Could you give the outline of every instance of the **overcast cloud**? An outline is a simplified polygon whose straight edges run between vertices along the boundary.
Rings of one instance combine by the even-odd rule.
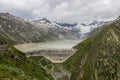
[[[0,12],[8,12],[14,14],[14,15],[30,19],[35,19],[48,18],[48,19],[53,21],[68,22],[89,22],[97,19],[98,20],[107,20],[116,18],[119,14],[120,16],[120,0],[0,0]]]

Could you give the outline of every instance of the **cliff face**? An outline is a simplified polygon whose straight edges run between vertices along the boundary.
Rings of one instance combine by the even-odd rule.
[[[71,78],[71,80],[119,80],[120,78],[120,20],[116,20],[112,23],[107,25],[97,34],[87,39],[81,43],[74,47],[78,49],[78,51],[65,62],[63,64],[67,70],[68,70],[72,73]]]

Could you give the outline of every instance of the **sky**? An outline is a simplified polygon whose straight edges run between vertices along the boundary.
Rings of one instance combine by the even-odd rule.
[[[44,18],[46,18],[52,21],[65,22],[73,23],[80,22],[92,22],[94,20],[111,20],[117,18],[120,14],[120,0],[0,0],[0,12],[8,12],[14,15],[25,18],[34,20]]]

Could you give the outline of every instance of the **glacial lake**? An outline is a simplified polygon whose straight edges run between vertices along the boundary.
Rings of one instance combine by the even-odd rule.
[[[38,43],[31,43],[19,44],[15,45],[15,49],[16,48],[21,51],[24,52],[28,52],[40,50],[54,50],[67,49],[72,49],[72,47],[73,47],[82,41],[83,40],[65,40],[63,41],[53,41]]]

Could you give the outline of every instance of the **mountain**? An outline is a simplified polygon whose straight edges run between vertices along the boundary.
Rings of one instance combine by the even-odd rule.
[[[43,57],[31,57],[27,58],[25,54],[26,53],[23,53],[13,47],[14,41],[10,41],[10,40],[1,36],[0,37],[0,80],[42,80],[40,79],[45,80],[54,80],[50,72],[49,71],[51,70],[50,66],[51,68],[50,64],[51,66],[52,64],[53,63]],[[36,59],[39,59],[39,62],[37,63],[36,64]],[[48,66],[49,65],[49,68]]]
[[[23,19],[12,15],[8,13],[0,13],[0,33],[1,35],[14,41],[15,42],[19,43],[30,42],[42,41],[42,37],[41,39],[40,34],[37,29],[33,28],[35,27],[27,21]]]
[[[107,23],[108,22],[100,21],[95,21],[90,24],[86,25],[88,24],[80,23],[72,23],[74,24],[66,23],[61,23],[53,22],[45,18],[44,18],[40,20],[34,20],[32,21],[28,20],[18,17],[15,16],[10,14],[11,13],[0,13],[0,35],[5,36],[3,37],[8,38],[13,41],[17,43],[23,43],[40,42],[56,40],[71,40],[82,39],[87,38],[89,34],[93,29],[98,27]]]
[[[58,24],[54,22],[52,22],[46,19],[31,21],[20,18],[12,15],[8,13],[0,13],[0,80],[4,80],[8,79],[9,80],[54,80],[54,78],[58,79],[59,80],[119,80],[120,78],[120,20],[119,18],[109,23],[105,22],[101,22],[95,21],[88,25],[83,23],[74,24],[64,23],[60,23]],[[12,45],[17,43],[32,42],[37,42],[51,40],[75,39],[81,39],[81,37],[88,37],[86,36],[90,34],[91,34],[91,36],[85,40],[74,47],[74,48],[78,51],[74,54],[64,62],[60,64],[54,64],[48,60],[43,57],[39,56],[33,57],[26,57],[25,53],[21,52],[13,47]]]
[[[43,24],[41,23],[46,24],[51,24],[51,20],[50,22],[47,18],[44,18],[40,20],[34,20],[34,22],[39,23],[40,23]]]
[[[71,72],[71,79],[69,80],[119,80],[120,78],[120,34],[120,20],[114,20],[113,22],[104,26],[102,30],[98,33],[90,37],[82,42],[73,48],[77,49],[77,52],[66,61],[63,64],[63,65],[67,70]]]
[[[75,34],[70,31],[66,29],[64,29],[53,24],[53,22],[51,22],[45,18],[40,20],[31,21],[29,20],[23,19],[19,17],[14,16],[8,13],[0,13],[0,35],[5,36],[3,37],[8,38],[13,41],[17,43],[24,43],[39,42],[47,41],[56,40],[72,39],[78,39],[78,38]]]
[[[96,28],[101,27],[101,26],[109,23],[109,21],[102,21],[94,20],[93,22],[89,24],[81,23],[82,22],[78,23],[71,24],[69,23],[55,23],[60,26],[58,27],[62,27],[62,28],[70,30],[72,32],[81,39],[83,39],[87,38],[92,31],[93,30]]]
[[[41,32],[44,32],[40,34],[42,35],[47,34],[45,35],[53,34],[52,38],[51,36],[52,39],[57,38],[59,40],[66,40],[64,39],[71,40],[75,40],[80,38],[74,34],[74,33],[67,29],[62,27],[62,26],[59,25],[54,22],[52,22],[48,20],[46,18],[39,20],[35,20],[30,23],[35,26],[37,29],[38,30]]]
[[[102,21],[94,20],[93,22],[89,24],[89,26],[91,25],[94,26],[92,25],[100,26],[105,24],[106,23],[108,22]]]
[[[15,44],[17,43],[9,39],[4,37],[5,36],[0,35],[0,45],[9,44]]]
[[[79,39],[84,39],[88,37],[90,33],[91,31],[92,33],[92,29],[93,31],[96,27],[97,28],[101,26],[109,23],[109,21],[101,21],[95,20],[91,23],[90,24],[80,23],[63,23],[53,22],[45,18],[44,18],[40,20],[37,20],[33,21],[35,25],[34,26],[38,25],[39,26],[44,25],[45,26],[46,25],[53,28],[58,28],[64,30],[62,31],[66,30],[70,32],[72,32],[68,34],[72,34]]]
[[[63,27],[70,27],[68,28],[73,27],[77,26],[77,23],[69,24],[71,23],[57,23],[57,22],[55,23]]]
[[[87,38],[92,31],[96,28],[98,28],[108,23],[107,21],[98,21],[97,20],[93,21],[93,22],[89,24],[79,23],[77,26],[77,30],[78,28],[80,32],[79,33],[81,34],[81,38]]]

